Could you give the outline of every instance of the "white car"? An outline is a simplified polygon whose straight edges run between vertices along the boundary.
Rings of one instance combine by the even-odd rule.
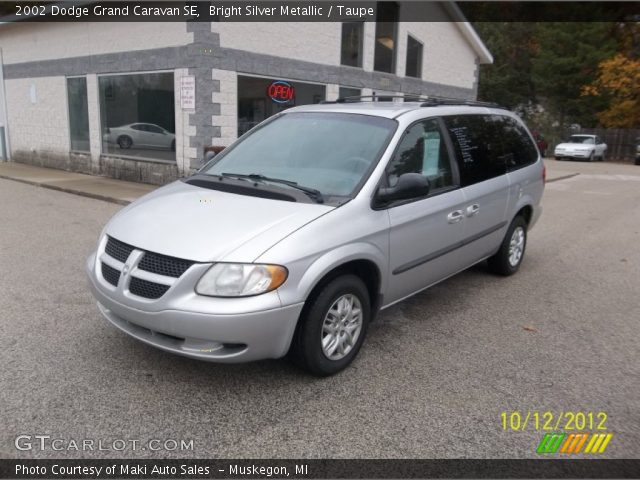
[[[554,152],[554,156],[556,160],[562,160],[566,158],[575,159],[586,159],[590,161],[598,160],[603,161],[605,157],[607,146],[598,136],[589,134],[576,134],[571,136],[568,142],[562,143],[556,146]]]
[[[128,149],[133,146],[138,147],[166,149],[171,150],[175,150],[175,134],[174,134],[155,124],[147,123],[133,123],[131,124],[108,128],[103,138],[105,142],[118,144],[121,149]]]

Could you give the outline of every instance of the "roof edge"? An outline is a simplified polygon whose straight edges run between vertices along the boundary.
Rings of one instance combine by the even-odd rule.
[[[494,60],[491,53],[473,27],[470,22],[468,22],[465,16],[455,2],[446,1],[448,2],[443,2],[443,6],[452,17],[456,25],[478,56],[480,64],[492,64]]]

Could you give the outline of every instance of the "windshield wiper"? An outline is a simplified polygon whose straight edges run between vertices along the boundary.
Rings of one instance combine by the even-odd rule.
[[[268,182],[286,185],[303,192],[312,199],[318,203],[324,203],[324,199],[323,195],[319,190],[312,188],[299,185],[297,182],[284,179],[275,178],[253,173],[251,174],[227,173],[222,173],[221,176],[226,177],[251,180],[255,181]]]

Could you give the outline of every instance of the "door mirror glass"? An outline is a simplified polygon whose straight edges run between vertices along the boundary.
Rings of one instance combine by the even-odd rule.
[[[424,175],[417,173],[406,173],[399,176],[396,184],[392,187],[384,187],[379,189],[376,197],[377,203],[383,205],[388,204],[394,201],[411,199],[423,197],[429,194],[430,187],[429,180]]]

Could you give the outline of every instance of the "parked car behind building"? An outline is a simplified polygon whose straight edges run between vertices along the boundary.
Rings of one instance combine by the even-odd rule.
[[[573,159],[585,159],[589,161],[599,160],[603,161],[605,158],[607,146],[598,136],[589,134],[575,134],[570,137],[568,141],[560,144],[555,147],[554,156],[556,160]]]

